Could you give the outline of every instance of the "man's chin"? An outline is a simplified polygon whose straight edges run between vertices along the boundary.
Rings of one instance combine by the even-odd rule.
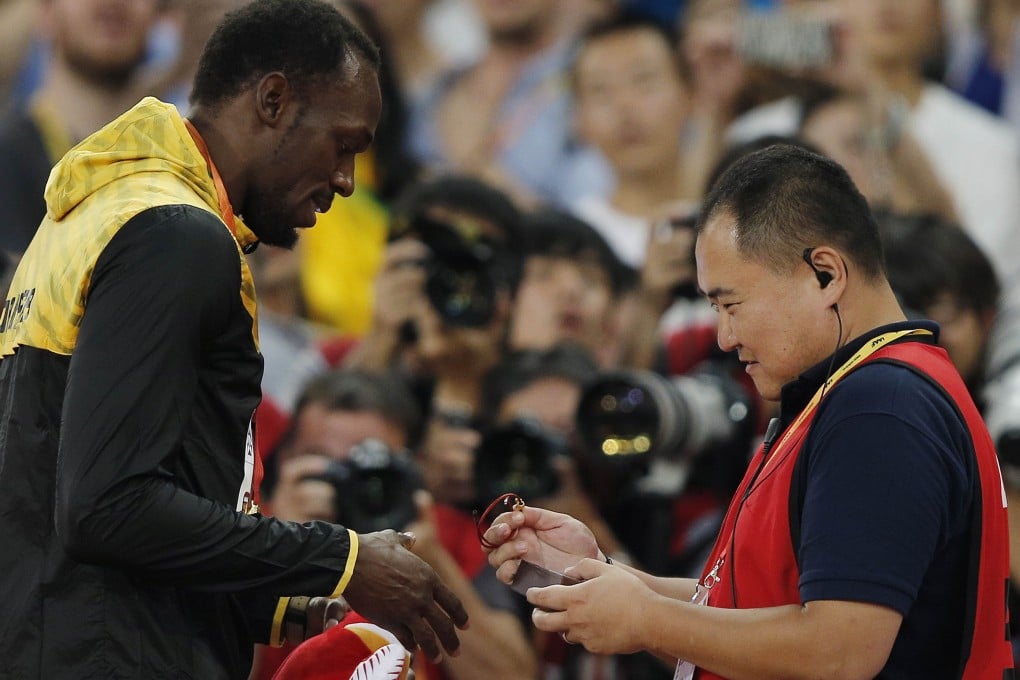
[[[287,249],[293,249],[296,245],[299,238],[297,229],[293,228],[269,230],[259,230],[252,228],[262,244]]]

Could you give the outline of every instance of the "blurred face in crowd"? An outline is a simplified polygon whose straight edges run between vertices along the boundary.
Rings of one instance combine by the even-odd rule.
[[[982,361],[985,349],[994,319],[994,312],[984,312],[965,306],[948,291],[942,293],[933,303],[923,310],[925,316],[937,322],[940,326],[939,344],[945,348],[951,360],[961,375],[968,381],[979,378],[983,370]]]
[[[815,109],[805,123],[801,131],[801,136],[825,155],[844,167],[857,187],[870,202],[874,199],[873,180],[865,149],[865,136],[866,116],[863,103],[851,97],[841,97],[825,103]]]
[[[939,30],[939,0],[841,0],[854,43],[876,64],[917,63],[934,51]]]
[[[825,358],[833,351],[837,338],[836,320],[830,305],[820,303],[818,282],[810,268],[805,265],[784,273],[774,271],[740,253],[735,238],[735,218],[727,211],[719,208],[709,219],[696,244],[698,284],[718,312],[718,344],[723,351],[735,351],[762,397],[772,401],[778,401],[782,386]]]
[[[91,80],[115,87],[123,84],[144,58],[149,33],[158,15],[158,0],[50,0],[44,4],[46,24],[56,52],[67,62],[74,71]]]
[[[496,42],[519,43],[528,43],[540,36],[554,19],[558,10],[558,0],[474,0],[474,4],[492,40]]]
[[[347,458],[351,449],[357,444],[369,438],[378,439],[394,451],[403,449],[407,443],[406,432],[397,424],[386,420],[379,413],[372,411],[350,411],[329,409],[325,404],[312,403],[302,409],[295,424],[295,437],[288,449],[289,455],[319,455],[338,460]]]
[[[641,175],[675,166],[678,161],[680,133],[688,111],[688,96],[681,78],[676,55],[662,37],[652,29],[638,28],[594,38],[581,49],[574,68],[575,93],[577,104],[576,123],[583,138],[601,150],[618,174]]]
[[[515,304],[510,345],[516,349],[547,349],[563,341],[577,342],[597,355],[612,326],[614,298],[609,275],[595,257],[582,255],[574,258],[533,255],[526,258],[523,276]]]

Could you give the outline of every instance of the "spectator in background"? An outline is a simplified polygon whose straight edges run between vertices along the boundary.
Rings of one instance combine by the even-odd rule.
[[[385,38],[385,42],[392,46],[389,57],[400,83],[403,98],[409,102],[418,102],[450,66],[445,55],[431,43],[424,29],[428,10],[436,5],[436,0],[360,0],[374,15]]]
[[[612,168],[616,183],[611,195],[597,194],[585,196],[573,205],[573,211],[597,229],[625,264],[638,270],[644,260],[652,222],[661,216],[666,206],[685,198],[692,201],[700,199],[705,177],[692,174],[683,161],[681,140],[689,109],[689,94],[676,49],[676,39],[671,31],[649,20],[626,16],[593,26],[581,39],[573,69],[573,86],[576,103],[576,124],[581,138],[601,152]]]
[[[247,4],[250,0],[164,0],[165,15],[175,43],[174,59],[149,75],[148,89],[164,100],[174,104],[182,114],[186,114],[193,80],[204,44],[226,13]]]
[[[975,0],[973,26],[966,26],[954,42],[946,75],[946,82],[964,97],[993,114],[1003,117],[1015,130],[1020,131],[1020,4],[1013,0]]]
[[[801,113],[800,135],[817,149],[843,166],[874,209],[904,214],[926,212],[937,214],[947,221],[954,221],[958,219],[953,199],[936,174],[928,158],[906,126],[908,112],[894,101],[833,89],[821,88],[818,94],[805,99]]]
[[[42,0],[40,4],[42,23],[52,51],[41,86],[26,106],[12,111],[0,123],[0,248],[19,253],[26,248],[46,212],[43,193],[51,168],[73,146],[135,104],[140,96],[137,79],[139,69],[145,59],[148,35],[158,16],[159,0],[132,0],[111,4],[102,0]]]
[[[487,30],[488,49],[476,63],[443,76],[414,114],[410,142],[413,154],[430,169],[477,176],[501,188],[520,202],[556,201],[571,157],[569,98],[565,77],[571,55],[570,36],[562,34],[561,0],[472,0]]]
[[[1020,315],[1020,281],[1020,262],[1009,254],[1020,251],[1020,194],[1014,190],[1020,183],[1020,137],[1008,125],[960,97],[941,84],[926,80],[925,66],[929,57],[937,52],[936,43],[940,34],[940,0],[902,0],[892,3],[881,0],[828,0],[808,4],[817,11],[828,10],[840,36],[841,82],[837,84],[855,89],[878,104],[877,112],[904,111],[903,129],[915,139],[952,201],[961,224],[992,261],[1007,293],[1004,310],[1011,319]],[[739,140],[767,133],[790,134],[796,130],[801,105],[797,98],[789,98],[767,107],[760,107],[740,117],[731,130]],[[877,117],[878,129],[899,125],[894,115],[892,119]]]
[[[1000,286],[990,260],[959,226],[932,215],[903,215],[879,213],[877,217],[883,242],[890,284],[906,310],[937,322],[940,327],[939,344],[945,348],[978,405],[984,405],[982,392],[986,376],[987,346],[999,307]]]
[[[1020,282],[1020,262],[1009,254],[1020,250],[1020,194],[1015,189],[1020,183],[1020,143],[1016,132],[1003,122],[987,114],[941,85],[924,81],[924,59],[932,53],[939,26],[939,0],[900,0],[894,4],[880,0],[843,0],[848,24],[855,44],[866,60],[868,84],[885,90],[905,103],[908,113],[907,128],[915,137],[951,196],[963,226],[996,266],[997,273],[1004,282]]]
[[[597,231],[583,221],[564,212],[547,209],[526,214],[523,221],[524,263],[523,272],[514,307],[509,343],[513,350],[548,350],[563,342],[579,343],[604,367],[615,365],[621,332],[619,303],[631,283],[632,275]]]
[[[0,112],[5,110],[16,92],[17,82],[19,72],[30,49],[33,36],[33,20],[35,20],[37,0],[9,0],[0,5]]]

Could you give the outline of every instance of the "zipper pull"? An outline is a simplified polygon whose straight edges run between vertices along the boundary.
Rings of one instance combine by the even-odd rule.
[[[703,586],[707,589],[711,589],[719,580],[718,573],[725,561],[725,555],[719,557],[713,568],[703,580]]]

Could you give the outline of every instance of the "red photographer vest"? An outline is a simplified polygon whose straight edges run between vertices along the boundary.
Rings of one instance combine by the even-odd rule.
[[[965,421],[973,443],[976,462],[974,534],[968,579],[968,601],[969,623],[964,627],[970,638],[962,641],[962,662],[959,677],[965,680],[1003,680],[1005,670],[1014,667],[1008,637],[1006,591],[1009,575],[1008,534],[1004,492],[993,443],[964,384],[940,347],[914,342],[887,344],[910,331],[880,336],[867,345],[827,380],[827,389],[853,369],[869,361],[880,360],[904,365],[927,379],[947,395]],[[701,581],[710,586],[708,606],[732,608],[734,588],[741,609],[800,604],[798,567],[791,535],[790,499],[794,467],[822,397],[818,395],[785,431],[765,461],[765,447],[759,447],[730,506]],[[694,678],[704,680],[721,677],[699,668]],[[735,572],[730,568],[733,563],[740,565]],[[735,561],[727,553],[735,552]]]

